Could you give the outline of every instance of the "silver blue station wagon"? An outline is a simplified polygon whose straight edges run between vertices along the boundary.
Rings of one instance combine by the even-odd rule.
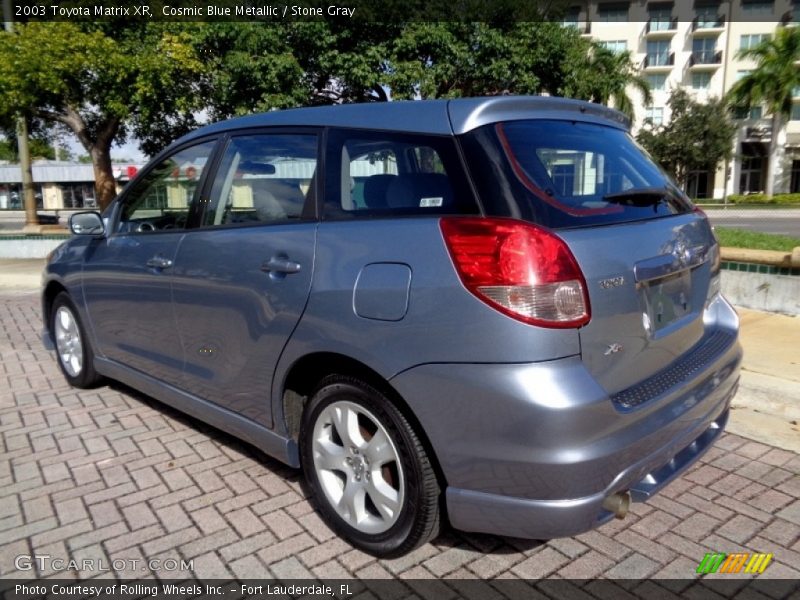
[[[118,380],[236,436],[303,472],[308,492],[328,525],[355,546],[378,556],[400,556],[434,537],[444,521],[461,530],[540,539],[578,534],[626,513],[630,502],[644,501],[687,469],[722,434],[737,385],[741,357],[737,314],[720,294],[720,252],[707,219],[632,140],[625,116],[599,105],[548,97],[501,97],[338,106],[271,112],[209,125],[175,142],[144,168],[104,213],[84,212],[71,216],[72,238],[51,254],[43,278],[43,317],[64,375],[75,387],[91,387],[105,378]]]

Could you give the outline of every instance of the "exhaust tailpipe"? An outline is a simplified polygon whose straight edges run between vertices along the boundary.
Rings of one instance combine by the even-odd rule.
[[[602,507],[606,510],[614,514],[617,519],[623,519],[627,514],[630,507],[631,495],[629,491],[624,491],[613,494],[605,499],[602,504]]]

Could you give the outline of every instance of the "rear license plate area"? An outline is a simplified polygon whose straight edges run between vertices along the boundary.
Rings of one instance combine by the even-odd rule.
[[[643,293],[645,305],[645,313],[649,322],[649,328],[651,332],[656,333],[690,313],[692,309],[691,304],[691,271],[687,270],[658,279],[646,282],[643,286]]]

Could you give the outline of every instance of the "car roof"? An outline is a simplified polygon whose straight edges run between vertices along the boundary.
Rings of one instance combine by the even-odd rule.
[[[445,135],[462,134],[487,124],[505,121],[533,119],[578,120],[603,124],[626,130],[630,127],[630,120],[618,111],[595,103],[550,96],[495,96],[493,97],[360,103],[270,111],[222,121],[203,127],[181,138],[177,143],[183,143],[192,139],[222,132],[270,126],[323,126]]]

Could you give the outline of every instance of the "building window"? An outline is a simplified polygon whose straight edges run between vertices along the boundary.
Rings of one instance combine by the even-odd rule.
[[[693,40],[692,47],[692,58],[696,64],[714,64],[718,62],[716,56],[716,39],[712,37],[701,37]]]
[[[80,183],[78,184],[61,184],[60,186],[64,208],[97,208],[95,197],[94,183]]]
[[[0,209],[11,209],[18,210],[24,208],[24,195],[21,184],[11,183],[6,184],[0,184]],[[42,210],[43,206],[43,193],[41,184],[34,184],[34,196],[37,208]]]
[[[707,72],[697,72],[692,74],[691,85],[693,89],[708,89],[710,85],[712,74]]]
[[[627,3],[607,3],[598,5],[598,22],[625,22],[628,20],[629,4]]]
[[[696,29],[702,29],[717,28],[722,26],[722,22],[719,13],[719,4],[713,4],[711,5],[703,5],[695,7],[696,17]]]
[[[755,106],[748,109],[747,107],[736,107],[734,110],[734,118],[745,120],[743,119],[756,120],[761,119],[763,111],[761,106]]]
[[[739,194],[752,193],[759,193],[763,191],[762,184],[762,176],[765,170],[766,162],[763,156],[756,153],[756,144],[751,144],[747,148],[743,143],[739,188]]]
[[[663,124],[663,117],[664,107],[654,107],[650,106],[645,108],[645,121],[649,122],[653,125],[658,126]]]
[[[702,170],[698,171],[693,171],[688,174],[687,181],[686,192],[689,197],[695,199],[703,199],[708,198],[713,194],[709,194],[709,184],[713,179],[708,170]]]
[[[793,104],[792,107],[790,118],[790,120],[795,121],[800,121],[800,104]]]
[[[769,39],[769,34],[749,34],[740,36],[740,49],[744,50],[752,48]]]
[[[561,22],[563,26],[572,27],[578,28],[580,21],[580,14],[581,8],[578,6],[573,6],[568,9]]]
[[[744,13],[748,15],[763,14],[768,14],[772,12],[774,4],[772,0],[742,0],[742,9]]]
[[[647,61],[649,66],[664,66],[669,64],[670,52],[670,41],[647,41]]]
[[[667,74],[651,74],[646,76],[646,79],[651,89],[655,91],[660,90],[664,90],[666,87]]]
[[[648,14],[650,21],[649,31],[665,31],[671,29],[672,11],[671,5],[656,5],[649,7]]]
[[[601,41],[600,46],[616,54],[624,53],[627,49],[627,42],[624,40],[618,40],[616,41]]]
[[[796,193],[800,192],[800,160],[792,160],[791,176],[790,189],[790,193]]]

